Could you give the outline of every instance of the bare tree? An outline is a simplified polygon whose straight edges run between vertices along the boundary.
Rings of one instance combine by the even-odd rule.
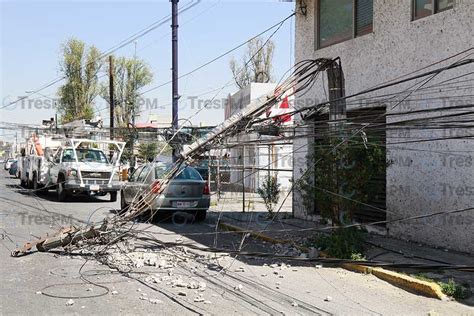
[[[241,89],[252,82],[266,83],[272,81],[272,62],[275,45],[270,39],[265,43],[263,39],[259,37],[248,42],[247,46],[247,50],[245,54],[242,58],[242,61],[240,65],[234,58],[231,59],[229,64],[236,84]]]

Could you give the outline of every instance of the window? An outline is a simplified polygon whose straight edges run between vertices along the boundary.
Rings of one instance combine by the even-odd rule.
[[[180,172],[176,175],[174,179],[187,180],[203,180],[201,176],[197,170],[191,167],[187,167],[185,168],[180,170]]]
[[[351,39],[358,36],[371,33],[373,29],[373,0],[319,0],[318,5],[318,48],[322,48]]]
[[[152,168],[148,165],[146,165],[142,170],[140,174],[137,179],[137,182],[144,182],[146,177],[150,174],[150,169]]]
[[[144,167],[140,167],[134,171],[130,177],[129,182],[134,182],[136,181],[138,176],[142,170],[143,168]]]
[[[419,19],[433,14],[447,10],[453,8],[455,0],[413,0],[413,20]]]

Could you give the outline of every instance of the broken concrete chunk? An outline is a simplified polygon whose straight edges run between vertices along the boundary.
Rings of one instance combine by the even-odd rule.
[[[149,299],[148,301],[153,304],[159,304],[160,303],[161,305],[162,301],[161,300],[155,299]]]

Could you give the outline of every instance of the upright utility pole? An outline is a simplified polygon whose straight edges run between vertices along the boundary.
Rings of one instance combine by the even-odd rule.
[[[110,139],[113,140],[114,138],[114,90],[113,69],[113,59],[112,55],[109,55],[109,92],[110,112]]]
[[[341,60],[336,60],[327,71],[328,81],[329,99],[330,103],[329,116],[330,121],[334,120],[338,120],[345,119],[346,115],[346,105],[345,100],[339,100],[345,96],[345,84],[344,75],[342,69]],[[339,126],[343,122],[339,121],[334,125]]]
[[[172,30],[172,125],[173,135],[178,129],[178,102],[179,98],[178,87],[178,4],[179,0],[170,0],[172,4],[172,22],[171,26]],[[174,145],[173,148],[173,159],[177,158],[178,152],[178,146]]]

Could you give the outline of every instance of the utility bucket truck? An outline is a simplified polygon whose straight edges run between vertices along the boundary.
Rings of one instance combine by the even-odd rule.
[[[47,184],[49,181],[49,164],[45,157],[47,152],[53,153],[56,152],[61,143],[63,137],[59,137],[56,135],[40,135],[33,133],[31,137],[27,139],[25,147],[21,149],[21,154],[18,159],[18,175],[20,179],[20,186],[30,188],[36,190],[47,190]]]
[[[120,170],[120,159],[125,146],[125,142],[84,139],[75,139],[71,138],[64,141],[54,155],[47,155],[47,159],[49,163],[49,182],[48,186],[55,187],[58,201],[64,201],[68,196],[78,194],[105,195],[109,193],[112,202],[117,200],[117,193],[121,188],[121,183],[119,178]]]

